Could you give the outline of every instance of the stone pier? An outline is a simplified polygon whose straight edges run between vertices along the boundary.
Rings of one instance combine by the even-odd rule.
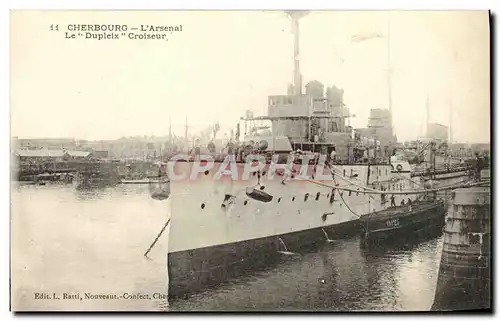
[[[490,199],[491,189],[488,182],[485,186],[458,189],[452,192],[450,205],[446,217],[446,224],[444,230],[444,241],[437,285],[432,310],[438,311],[449,310],[468,310],[491,309],[490,285],[491,261],[491,222],[490,218],[491,212]],[[481,180],[489,180],[489,170],[481,172]]]

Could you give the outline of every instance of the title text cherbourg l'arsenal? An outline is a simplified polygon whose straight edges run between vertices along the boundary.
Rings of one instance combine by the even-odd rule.
[[[119,39],[123,37],[130,39],[150,39],[167,40],[167,35],[183,31],[183,24],[173,25],[156,25],[142,24],[137,26],[118,24],[69,24],[67,27],[66,38],[78,38],[82,37],[86,39],[95,39],[99,40],[110,39]]]

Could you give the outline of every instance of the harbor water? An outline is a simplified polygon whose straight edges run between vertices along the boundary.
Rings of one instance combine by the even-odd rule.
[[[167,283],[166,254],[168,235],[166,231],[147,259],[143,255],[169,217],[166,202],[151,200],[147,185],[120,185],[115,187],[91,190],[78,190],[69,185],[21,186],[16,183],[11,186],[11,303],[13,311],[72,311],[79,310],[102,311],[270,311],[278,310],[369,311],[430,311],[434,299],[442,247],[441,233],[421,236],[366,248],[358,237],[326,243],[314,251],[284,255],[280,263],[244,275],[209,290],[169,304],[162,296],[165,292]],[[85,294],[128,294],[128,299],[86,299]],[[55,293],[77,299],[40,299],[39,293]],[[150,294],[150,299],[139,299],[133,294]]]

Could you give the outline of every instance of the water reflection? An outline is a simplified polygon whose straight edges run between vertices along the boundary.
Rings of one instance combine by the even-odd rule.
[[[87,188],[74,188],[74,193],[77,199],[77,200],[88,201],[92,201],[101,199],[110,194],[110,192],[111,188],[107,187],[95,187],[89,188],[85,187]]]
[[[47,186],[12,186],[12,297],[13,307],[24,310],[54,309],[59,310],[113,310],[228,311],[317,310],[321,311],[384,310],[428,311],[432,304],[438,272],[442,239],[437,233],[366,246],[359,237],[325,243],[312,251],[280,256],[276,262],[260,270],[252,271],[208,291],[168,304],[165,300],[145,301],[105,301],[63,302],[33,300],[33,293],[42,291],[59,292],[71,291],[149,293],[166,291],[166,258],[168,231],[149,254],[150,260],[145,259],[143,255],[168,217],[168,208],[164,202],[152,200],[146,185],[129,185],[78,191],[70,186]]]
[[[413,238],[411,243],[400,244],[390,248],[364,248],[362,240],[358,237],[345,240],[336,240],[308,253],[303,253],[299,256],[286,258],[278,265],[267,270],[233,280],[215,289],[196,295],[191,298],[170,303],[170,311],[201,310],[262,311],[281,310],[300,311],[304,310],[333,311],[361,311],[386,310],[428,311],[432,304],[439,258],[435,250],[441,240],[434,235],[427,238]]]
[[[403,253],[407,253],[411,256],[414,250],[423,243],[438,238],[442,233],[441,228],[437,228],[417,233],[409,233],[400,237],[396,238],[389,237],[385,239],[379,239],[367,242],[363,239],[360,238],[360,248],[364,256],[384,256],[393,254],[400,255]]]

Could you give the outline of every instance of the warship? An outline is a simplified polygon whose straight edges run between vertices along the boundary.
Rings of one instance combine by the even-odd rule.
[[[375,109],[370,112],[369,131],[355,130],[349,125],[350,111],[343,102],[344,91],[334,86],[325,89],[319,81],[310,81],[303,89],[299,63],[299,19],[303,16],[303,12],[290,12],[294,38],[294,77],[286,95],[268,96],[268,112],[266,116],[255,116],[250,112],[240,119],[234,135],[224,150],[216,153],[200,153],[200,148],[195,146],[193,154],[176,154],[166,162],[170,216],[162,232],[168,227],[168,295],[170,300],[219,284],[236,273],[265,264],[306,247],[327,242],[357,233],[363,228],[360,217],[392,207],[387,195],[392,196],[397,204],[404,200],[416,201],[421,192],[434,187],[423,177],[416,177],[408,161],[396,157],[394,145],[396,141],[392,126],[391,101],[389,89],[389,109]],[[271,126],[261,126],[265,121]]]

